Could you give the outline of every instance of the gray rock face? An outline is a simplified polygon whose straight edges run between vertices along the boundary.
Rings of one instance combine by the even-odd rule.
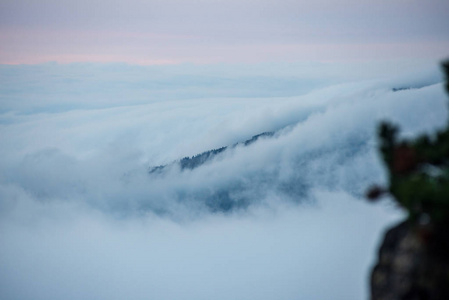
[[[445,224],[436,225],[430,224],[421,225],[410,221],[405,221],[387,231],[379,251],[377,264],[372,271],[371,280],[371,300],[442,300],[449,299],[449,227]]]

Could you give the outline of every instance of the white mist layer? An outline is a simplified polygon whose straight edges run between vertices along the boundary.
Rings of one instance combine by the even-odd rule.
[[[333,65],[307,65],[291,67],[252,66],[253,70],[227,68],[223,66],[197,68],[189,72],[191,66],[134,68],[120,65],[54,65],[2,67],[1,74],[9,83],[2,87],[0,125],[0,236],[0,295],[2,299],[361,299],[366,298],[368,274],[380,235],[385,226],[403,217],[403,212],[384,205],[373,206],[364,202],[361,195],[370,184],[386,182],[376,149],[375,133],[378,121],[387,119],[399,124],[405,137],[441,128],[447,120],[447,103],[438,69],[402,64],[404,76],[391,65],[349,68]],[[159,174],[149,174],[148,167],[169,164],[186,156],[244,141],[267,130],[276,132],[273,138],[263,138],[246,147],[239,146],[196,169],[182,171],[174,166]],[[223,192],[230,201],[245,201],[246,207],[226,214],[211,212],[210,208]],[[257,74],[268,71],[262,81]]]
[[[368,277],[368,270],[372,263],[378,234],[381,228],[402,216],[399,212],[370,205],[341,193],[320,193],[318,197],[321,203],[320,207],[278,207],[277,212],[253,210],[245,215],[212,216],[195,221],[181,224],[157,217],[124,221],[114,221],[103,216],[71,207],[53,207],[45,210],[45,220],[34,220],[24,225],[3,220],[0,230],[2,241],[0,252],[2,299],[242,299],[364,299]],[[41,210],[34,214],[44,214]]]

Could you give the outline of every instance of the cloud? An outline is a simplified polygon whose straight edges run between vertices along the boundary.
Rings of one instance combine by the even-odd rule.
[[[128,297],[135,299],[159,298],[170,299],[230,299],[319,299],[332,297],[336,299],[359,299],[365,297],[366,271],[371,263],[376,243],[375,236],[383,225],[397,219],[401,215],[392,211],[388,213],[380,209],[338,193],[324,193],[319,196],[323,207],[298,209],[293,207],[280,208],[276,213],[254,211],[252,216],[235,216],[207,218],[189,224],[176,224],[157,218],[139,219],[123,222],[114,222],[94,213],[79,211],[73,208],[61,216],[64,208],[54,209],[56,215],[32,226],[2,221],[1,232],[2,237],[0,282],[3,299],[51,299],[72,298],[95,299],[121,299]],[[323,281],[327,283],[326,288],[322,288]],[[75,210],[76,217],[71,216]]]
[[[272,98],[273,87],[265,87],[269,92],[262,98],[246,95],[247,86],[236,81],[227,90],[228,78],[212,78],[203,84],[204,76],[191,77],[187,83],[184,76],[171,75],[160,83],[146,87],[147,94],[162,90],[161,99],[142,104],[143,98],[133,98],[135,91],[141,89],[140,80],[151,82],[156,77],[149,72],[151,78],[122,81],[123,93],[130,92],[125,98],[106,99],[120,78],[110,74],[111,68],[101,69],[91,80],[97,82],[98,90],[92,93],[89,81],[78,80],[79,73],[56,79],[60,86],[43,80],[33,96],[42,99],[37,114],[21,107],[32,107],[28,91],[24,88],[19,102],[10,103],[16,111],[6,113],[2,134],[9,142],[2,151],[5,182],[17,185],[38,198],[83,201],[101,210],[128,213],[155,211],[162,213],[173,213],[173,207],[193,205],[215,207],[210,201],[227,206],[260,203],[273,194],[299,199],[307,196],[310,188],[318,186],[328,189],[343,189],[359,195],[370,181],[380,180],[382,172],[376,159],[374,132],[376,123],[384,117],[400,121],[405,133],[410,134],[442,126],[446,110],[435,110],[435,107],[445,107],[445,99],[440,85],[432,85],[439,80],[435,73],[421,77],[339,84],[309,92],[301,96]],[[244,141],[254,135],[268,131],[277,133],[273,138],[260,140],[246,147],[240,146],[230,149],[216,159],[194,170],[181,171],[175,166],[162,174],[149,174],[147,167],[167,164],[185,157]],[[171,100],[172,94],[179,95],[194,86],[199,91],[204,87],[208,94],[208,85],[223,86],[223,91],[228,91],[228,98],[212,98]],[[66,101],[54,102],[73,82],[79,87],[78,97],[69,96]],[[126,75],[149,74],[144,68],[128,73],[129,66],[123,66]],[[395,85],[417,87],[421,89],[392,92]],[[58,112],[55,108],[55,104],[73,106],[78,109]],[[359,160],[370,164],[358,169],[353,162]],[[327,83],[316,83],[324,86],[331,84],[336,79],[330,79]],[[360,178],[357,184],[351,183],[353,178]],[[79,66],[68,66],[76,71]],[[16,79],[21,83],[26,76]],[[34,69],[23,67],[26,72]],[[250,77],[246,81],[258,80]]]
[[[393,221],[403,217],[403,213],[384,204],[374,207],[361,200],[361,194],[370,183],[386,181],[376,153],[375,129],[379,120],[392,119],[401,126],[404,135],[414,135],[444,126],[448,116],[439,70],[402,62],[397,64],[347,66],[314,64],[292,65],[204,66],[175,66],[139,67],[124,65],[75,64],[71,65],[2,66],[1,76],[9,81],[2,89],[0,124],[0,139],[5,142],[0,149],[0,243],[5,246],[0,249],[0,292],[5,299],[58,299],[63,298],[106,299],[139,298],[190,299],[289,299],[359,299],[365,297],[367,274],[381,230]],[[182,171],[175,167],[161,174],[148,174],[149,166],[165,164],[215,148],[235,144],[267,130],[277,132],[272,138],[261,139],[245,147],[238,146],[196,169]],[[399,65],[403,66],[404,75],[397,71]],[[228,205],[237,205],[229,212]],[[262,70],[265,77],[259,81]]]

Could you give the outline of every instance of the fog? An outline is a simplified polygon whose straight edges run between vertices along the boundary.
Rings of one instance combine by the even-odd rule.
[[[362,195],[369,185],[387,181],[376,150],[376,127],[379,121],[389,119],[400,125],[405,137],[438,129],[447,123],[447,103],[438,64],[401,62],[371,63],[331,64],[187,65],[140,67],[121,64],[91,64],[0,66],[1,79],[0,136],[0,294],[2,299],[360,299],[367,298],[368,277],[382,232],[387,226],[404,217],[404,213],[387,199],[375,205],[366,202]],[[230,148],[194,170],[181,170],[176,164],[181,158],[241,142],[263,132],[274,132],[273,136],[259,139],[250,145]],[[162,173],[149,173],[150,167],[168,164]]]

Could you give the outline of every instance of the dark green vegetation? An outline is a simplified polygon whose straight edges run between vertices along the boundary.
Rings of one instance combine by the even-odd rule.
[[[220,148],[206,151],[191,157],[185,157],[175,163],[179,164],[180,170],[182,171],[186,169],[192,170],[215,158],[219,154],[223,152],[228,149],[228,146],[225,146]],[[240,145],[247,146],[255,142],[259,139],[265,137],[269,138],[274,136],[275,132],[264,132],[254,136],[252,138],[241,143],[237,143],[229,147],[230,148],[234,148]],[[162,166],[150,167],[149,169],[149,173],[162,172],[168,165],[160,165]]]
[[[409,212],[409,218],[403,222],[387,231],[378,253],[378,260],[371,274],[371,300],[434,300],[449,299],[449,215],[449,122],[445,128],[431,135],[423,135],[413,139],[398,139],[398,127],[385,122],[379,126],[380,150],[389,174],[389,186],[385,189],[377,187],[372,188],[368,193],[369,199],[375,199],[385,192],[389,192],[397,203]],[[446,90],[449,94],[449,60],[442,65],[446,76]]]
[[[389,173],[389,186],[385,189],[374,187],[368,193],[368,198],[375,199],[385,192],[389,192],[399,204],[409,212],[410,219],[414,220],[429,221],[436,223],[447,222],[449,218],[449,122],[445,128],[431,135],[423,135],[413,139],[398,139],[398,127],[384,121],[379,127],[380,151]],[[449,94],[449,60],[442,65],[446,76],[446,89]]]

